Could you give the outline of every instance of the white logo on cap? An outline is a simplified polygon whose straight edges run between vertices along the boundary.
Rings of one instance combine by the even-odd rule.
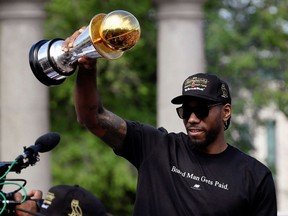
[[[209,81],[206,79],[205,78],[193,77],[194,78],[187,79],[184,84],[184,90],[185,92],[191,90],[201,90],[203,91],[207,86]]]

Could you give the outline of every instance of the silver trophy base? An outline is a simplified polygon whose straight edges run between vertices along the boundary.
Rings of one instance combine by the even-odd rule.
[[[60,70],[55,63],[54,58],[53,56],[50,56],[50,51],[51,47],[54,43],[58,42],[63,39],[54,39],[49,41],[47,40],[42,40],[38,42],[32,46],[29,52],[29,61],[31,69],[35,77],[43,84],[47,86],[53,86],[62,84],[65,80],[67,76],[69,76],[73,74],[75,70],[68,72],[64,72]]]

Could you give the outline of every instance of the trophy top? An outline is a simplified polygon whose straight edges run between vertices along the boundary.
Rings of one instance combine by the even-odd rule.
[[[122,52],[132,48],[136,44],[140,37],[141,32],[139,23],[135,16],[128,12],[123,10],[117,10],[111,12],[108,14],[98,14],[91,20],[90,25],[90,36],[97,51],[104,57],[108,59],[115,59],[120,57],[124,53]]]
[[[131,48],[136,44],[140,37],[140,26],[138,21],[135,16],[128,12],[123,10],[116,10],[106,15],[103,20],[100,29],[100,34],[103,41],[109,46],[114,49],[123,51],[127,50]]]

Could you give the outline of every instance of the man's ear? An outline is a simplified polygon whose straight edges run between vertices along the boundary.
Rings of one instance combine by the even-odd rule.
[[[223,121],[225,122],[230,118],[232,113],[232,109],[231,104],[228,104],[228,103],[224,105],[223,110]]]

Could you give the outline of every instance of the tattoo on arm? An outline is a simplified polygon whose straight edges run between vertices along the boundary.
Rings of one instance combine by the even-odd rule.
[[[101,131],[103,131],[102,135],[100,138],[111,147],[114,149],[121,149],[123,145],[124,139],[126,135],[127,131],[127,127],[126,123],[123,119],[116,115],[106,110],[106,114],[99,119],[99,125],[101,129]]]

